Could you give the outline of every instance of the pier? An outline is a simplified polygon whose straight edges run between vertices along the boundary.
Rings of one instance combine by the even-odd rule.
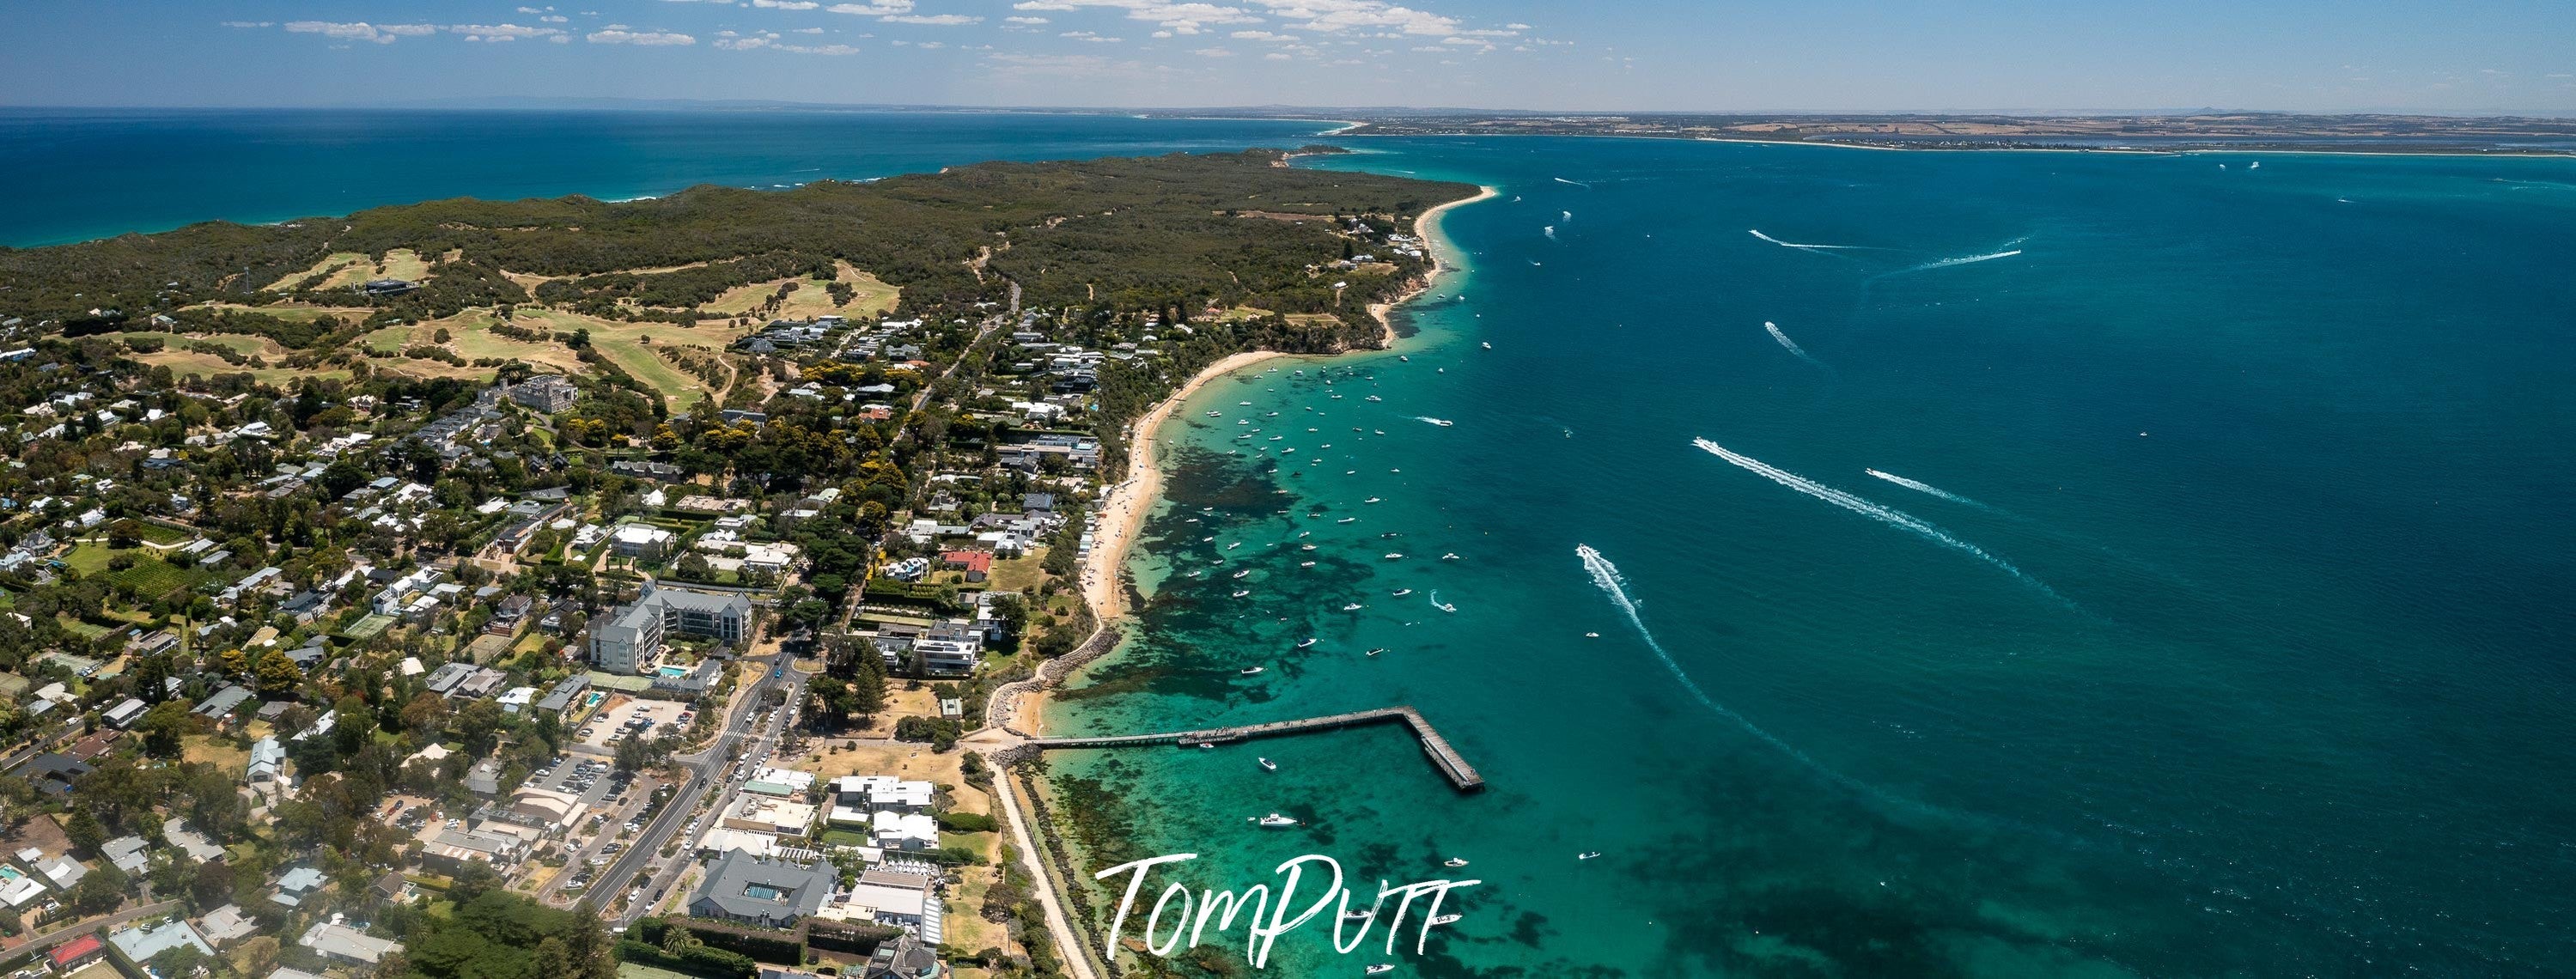
[[[1252,725],[1135,735],[1086,737],[1032,738],[1025,743],[1040,750],[1107,748],[1168,744],[1183,748],[1386,723],[1399,722],[1408,727],[1432,762],[1459,792],[1475,792],[1484,786],[1482,778],[1418,711],[1408,705],[1387,708]]]

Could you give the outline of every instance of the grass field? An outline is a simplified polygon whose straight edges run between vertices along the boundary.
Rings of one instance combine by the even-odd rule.
[[[104,570],[113,553],[103,542],[86,541],[77,544],[61,558],[69,569],[81,572],[85,576],[92,575]]]
[[[139,557],[133,566],[120,571],[107,572],[105,580],[114,585],[131,586],[140,598],[155,599],[188,586],[192,580],[191,573],[154,557]]]
[[[659,390],[671,406],[685,409],[710,390],[698,378],[669,364],[649,347],[660,345],[690,345],[722,350],[749,330],[713,322],[690,327],[667,323],[620,323],[551,310],[522,310],[521,325],[564,333],[587,329],[594,348],[626,372]]]
[[[701,311],[730,316],[746,315],[759,308],[781,285],[793,281],[800,286],[784,300],[774,316],[778,318],[809,319],[823,315],[842,315],[854,318],[892,311],[899,301],[900,289],[884,282],[844,261],[837,263],[839,281],[849,284],[857,291],[846,306],[834,306],[825,283],[801,277],[740,286],[699,307]]]
[[[372,279],[393,278],[416,282],[428,277],[430,264],[415,252],[408,249],[393,249],[387,253],[385,258],[381,263],[370,262],[360,255],[359,260],[342,266],[322,284],[321,288],[340,288],[356,286]]]
[[[339,252],[326,256],[309,269],[283,277],[264,288],[269,291],[285,291],[293,288],[307,278],[317,275],[333,275],[350,266],[366,262],[368,256],[353,252]]]
[[[133,355],[134,359],[151,365],[168,367],[177,378],[193,375],[209,377],[231,374],[249,373],[262,383],[283,386],[298,378],[346,379],[351,375],[347,370],[338,368],[303,369],[280,367],[254,368],[234,365],[215,355],[166,349],[156,353]]]
[[[989,569],[987,589],[995,592],[1015,592],[1040,585],[1045,577],[1042,566],[1048,547],[1033,547],[1023,558],[995,560]]]
[[[337,316],[351,322],[363,321],[376,311],[366,307],[320,306],[297,303],[286,303],[258,307],[233,303],[205,303],[190,308],[260,313],[280,319],[296,322],[310,322],[326,316]]]
[[[192,734],[183,737],[183,761],[190,763],[208,763],[227,773],[240,774],[247,771],[248,752],[233,745],[228,741],[219,741],[205,735]]]

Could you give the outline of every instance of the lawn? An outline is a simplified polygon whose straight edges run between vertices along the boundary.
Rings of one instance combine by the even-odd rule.
[[[333,379],[346,380],[350,375],[346,369],[301,369],[278,367],[256,368],[234,365],[215,355],[174,349],[166,349],[160,352],[133,355],[134,359],[156,366],[168,367],[176,377],[198,376],[207,377],[246,373],[251,374],[261,383],[284,386],[299,378]]]
[[[988,574],[987,589],[996,592],[1018,592],[1025,588],[1033,588],[1041,584],[1045,577],[1042,567],[1048,548],[1039,547],[1031,549],[1023,558],[995,560],[991,565]]]
[[[192,734],[183,737],[183,761],[190,763],[208,763],[227,773],[239,774],[247,771],[248,751],[236,747],[227,740],[217,740],[209,736]]]
[[[265,306],[255,306],[233,303],[204,303],[192,308],[246,312],[255,312],[291,322],[311,322],[327,316],[336,316],[353,323],[363,321],[374,314],[375,310],[366,307],[322,306],[299,303],[287,303]]]
[[[834,306],[825,282],[802,277],[775,280],[736,287],[700,307],[700,311],[729,316],[751,315],[782,285],[789,282],[798,283],[798,288],[787,296],[775,313],[762,315],[780,318],[809,320],[822,315],[843,315],[854,319],[892,311],[899,302],[900,288],[884,282],[844,261],[837,264],[839,280],[855,288],[855,294],[846,306]]]
[[[120,571],[107,572],[105,579],[111,584],[131,587],[138,596],[154,600],[187,586],[192,582],[192,574],[157,558],[145,557],[139,559],[130,567]]]
[[[306,279],[318,275],[332,275],[350,266],[365,263],[369,256],[353,252],[339,252],[326,256],[309,269],[290,274],[265,287],[269,291],[285,291],[293,288]]]
[[[361,640],[371,639],[381,634],[398,621],[395,617],[381,614],[370,614],[361,618],[341,634],[347,638]]]
[[[69,569],[80,572],[84,577],[102,572],[114,553],[103,542],[87,541],[76,545],[61,558]]]

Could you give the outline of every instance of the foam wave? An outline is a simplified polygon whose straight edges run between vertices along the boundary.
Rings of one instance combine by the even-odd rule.
[[[1572,216],[1570,211],[1560,211],[1561,218],[1560,223],[1571,223]]]
[[[1860,246],[1850,246],[1794,243],[1780,240],[1767,235],[1757,229],[1748,229],[1750,234],[1763,241],[1784,247],[1805,250],[1846,250],[1858,248]]]
[[[1913,516],[1813,481],[1728,449],[1706,438],[1694,438],[1694,445],[1739,467],[1797,491],[1897,528],[1909,531],[1941,545],[1975,557],[2004,571],[2062,603],[2066,600],[2045,584],[2030,576],[2009,562],[1950,534],[1945,530]]]
[[[1543,234],[1552,241],[1556,240],[1556,228],[1552,225],[1543,227]]]
[[[1773,322],[1765,321],[1763,326],[1781,345],[1798,358],[1818,367],[1826,366],[1810,355],[1791,339]]]
[[[1863,470],[1866,474],[1902,487],[1952,502],[1990,511],[1994,508],[1975,500],[1943,490],[1925,483],[1899,476],[1872,468]]]

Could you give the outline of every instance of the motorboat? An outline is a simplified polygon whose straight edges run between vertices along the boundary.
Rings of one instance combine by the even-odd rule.
[[[1363,501],[1366,504],[1373,504],[1381,502],[1382,498],[1373,496]]]
[[[1379,975],[1392,971],[1396,966],[1389,963],[1380,963],[1367,966],[1363,974],[1372,976]]]
[[[1245,597],[1251,594],[1249,590],[1244,590],[1240,589],[1233,592],[1231,597],[1236,598],[1240,598]]]
[[[1342,611],[1354,611],[1362,609],[1364,606],[1360,603],[1348,603],[1343,607]]]
[[[1443,862],[1443,866],[1451,868],[1456,868],[1468,866],[1469,861],[1465,859],[1453,857],[1448,859]]]
[[[1446,561],[1461,560],[1460,556],[1452,552],[1442,554],[1440,559]]]
[[[1314,566],[1316,562],[1312,561],[1303,561],[1305,562],[1300,562],[1299,567],[1304,568],[1310,568]]]
[[[1440,427],[1454,427],[1454,422],[1449,420],[1426,417],[1421,420]]]
[[[1578,861],[1590,860],[1602,856],[1601,851],[1588,851],[1577,855]]]
[[[1298,820],[1274,812],[1252,821],[1265,828],[1276,828],[1297,826],[1303,824]]]
[[[1365,655],[1370,656],[1374,656],[1388,649],[1385,647],[1379,647],[1368,650]]]
[[[1294,648],[1299,649],[1305,649],[1314,645],[1318,642],[1317,638],[1311,637],[1298,643]]]
[[[1600,638],[1600,634],[1597,632],[1586,632],[1584,637],[1595,639]]]
[[[1451,924],[1461,919],[1461,915],[1455,914],[1449,914],[1433,917],[1428,924],[1435,926]]]
[[[1248,576],[1252,569],[1247,568],[1237,572],[1230,576],[1234,579],[1240,579]]]
[[[1264,757],[1257,759],[1258,763],[1264,770],[1271,771],[1276,771],[1278,767],[1276,763]]]
[[[1346,517],[1337,521],[1338,524],[1348,524],[1356,521],[1356,517]]]
[[[1404,597],[1409,595],[1414,591],[1409,588],[1401,588],[1391,593],[1391,597]]]
[[[1256,675],[1264,673],[1265,667],[1255,666],[1243,669],[1239,671],[1240,675]]]
[[[1241,546],[1241,542],[1233,542],[1228,545],[1227,550],[1233,550],[1238,548]]]
[[[1399,360],[1403,362],[1409,362],[1409,356],[1399,355]]]
[[[1401,559],[1405,556],[1399,552],[1390,552],[1384,555],[1384,559],[1391,560]]]
[[[1372,402],[1381,402],[1383,399],[1375,395],[1369,395],[1364,398],[1364,400]]]
[[[1211,410],[1205,413],[1207,417],[1222,417],[1222,412]]]
[[[1302,551],[1312,551],[1317,549],[1315,545],[1307,544],[1301,546]]]
[[[1482,342],[1481,347],[1487,350],[1492,350],[1492,345],[1488,342]]]

